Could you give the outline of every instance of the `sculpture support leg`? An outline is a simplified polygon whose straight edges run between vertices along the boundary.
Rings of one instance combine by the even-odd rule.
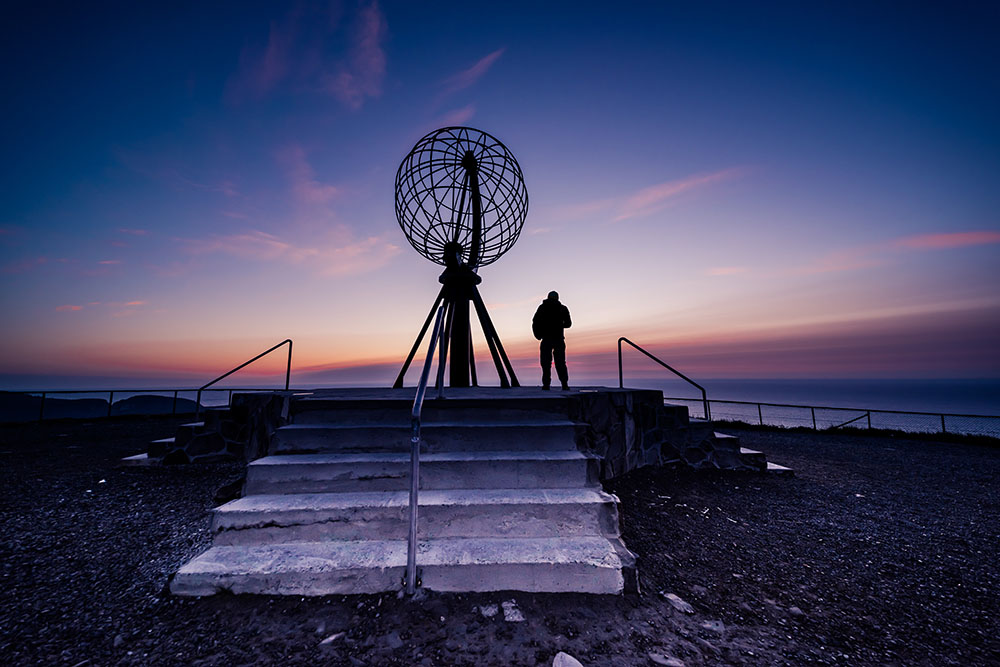
[[[483,329],[488,341],[501,381],[501,386],[506,387],[511,386],[516,387],[520,386],[511,364],[489,315],[478,289],[474,287],[472,297]],[[509,385],[505,380],[508,374],[510,379]],[[502,372],[505,366],[507,373]]]
[[[422,327],[401,369],[392,388],[402,388],[404,377],[419,347],[420,343],[433,319],[439,305],[444,296],[445,289],[443,286],[438,294]]]

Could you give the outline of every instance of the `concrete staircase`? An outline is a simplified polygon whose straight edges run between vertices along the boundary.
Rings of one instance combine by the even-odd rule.
[[[617,498],[601,490],[598,459],[577,449],[579,425],[567,419],[565,397],[546,391],[546,395],[430,400],[425,405],[421,464],[417,562],[422,587],[440,591],[515,590],[545,592],[621,593],[638,588],[634,557],[620,540]],[[178,571],[170,584],[174,594],[202,596],[226,590],[236,593],[315,595],[381,592],[401,589],[405,569],[409,478],[409,398],[401,397],[349,398],[319,393],[291,400],[290,424],[278,428],[270,442],[270,455],[249,463],[244,497],[216,509],[213,518],[214,545]]]

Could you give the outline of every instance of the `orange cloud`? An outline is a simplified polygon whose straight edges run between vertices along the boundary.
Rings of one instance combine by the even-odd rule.
[[[63,312],[68,311],[79,311],[83,309],[83,306],[77,305],[62,305],[55,308],[54,310]]]

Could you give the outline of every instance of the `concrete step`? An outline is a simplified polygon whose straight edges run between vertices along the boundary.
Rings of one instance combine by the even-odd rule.
[[[480,422],[501,423],[513,423],[536,422],[567,419],[566,413],[534,409],[493,407],[489,405],[463,407],[449,403],[443,406],[424,408],[421,417],[423,426],[439,423],[476,423]],[[294,413],[293,422],[299,424],[349,423],[358,424],[383,424],[410,427],[412,405],[408,405],[403,408],[395,407],[370,406],[349,410],[338,407],[326,409],[310,409]]]
[[[175,441],[175,437],[170,437],[151,441],[147,449],[147,452],[150,457],[157,458],[162,458],[166,453],[168,449],[173,449]]]
[[[555,394],[543,399],[537,398],[494,396],[487,400],[456,397],[436,399],[434,389],[428,389],[428,396],[423,405],[422,418],[425,423],[440,421],[509,421],[525,417],[538,418],[542,417],[566,419],[569,411],[569,403],[563,395]],[[404,398],[358,399],[323,396],[309,397],[298,397],[290,404],[290,413],[294,423],[333,423],[347,421],[358,423],[394,423],[408,425],[414,397],[410,395]]]
[[[431,590],[459,592],[513,590],[536,592],[577,592],[603,594],[621,594],[634,561],[617,538],[580,537],[572,538],[445,539],[420,541],[416,560],[423,587]],[[182,567],[169,584],[173,594],[201,597],[220,592],[310,596],[369,593],[400,590],[405,568],[406,541],[317,542],[255,546],[215,546]]]
[[[599,461],[576,450],[560,451],[506,451],[444,452],[421,454],[420,479],[421,489],[594,487],[599,484]],[[409,488],[410,457],[408,452],[382,452],[378,453],[338,453],[268,456],[248,464],[245,495],[264,494],[404,490]]]
[[[439,422],[422,428],[423,450],[428,452],[449,451],[532,450],[572,450],[576,448],[576,424],[567,420],[548,420],[544,421],[509,423],[461,423]],[[295,453],[410,451],[410,430],[408,426],[376,424],[291,424],[277,429],[271,439],[270,454]]]
[[[740,459],[744,464],[752,466],[761,470],[765,470],[767,466],[767,461],[766,456],[763,452],[743,447],[740,447],[739,453]]]
[[[461,489],[424,491],[419,494],[418,533],[423,539],[452,538],[529,538],[598,535],[618,537],[617,498],[598,489],[558,489]],[[267,495],[249,496],[229,503],[215,510],[213,517],[214,545],[254,545],[332,540],[406,539],[409,525],[409,493],[405,491]]]

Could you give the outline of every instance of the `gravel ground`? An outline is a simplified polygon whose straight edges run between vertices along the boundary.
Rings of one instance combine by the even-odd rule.
[[[177,420],[124,420],[0,426],[0,659],[5,664],[118,664],[549,665],[560,650],[588,665],[651,665],[672,656],[688,664],[986,665],[1000,663],[1000,566],[998,560],[1000,448],[854,436],[727,430],[797,472],[794,479],[731,473],[695,473],[677,469],[640,471],[615,482],[610,489],[620,496],[626,544],[640,555],[641,597],[528,594],[428,595],[414,602],[388,595],[302,599],[220,596],[199,600],[177,599],[164,592],[170,573],[209,545],[209,511],[216,488],[240,476],[237,464],[140,469],[115,469],[118,458],[141,451],[146,441],[171,434]],[[514,601],[525,623],[483,614],[504,601]],[[667,593],[689,602],[692,614],[675,609]]]

